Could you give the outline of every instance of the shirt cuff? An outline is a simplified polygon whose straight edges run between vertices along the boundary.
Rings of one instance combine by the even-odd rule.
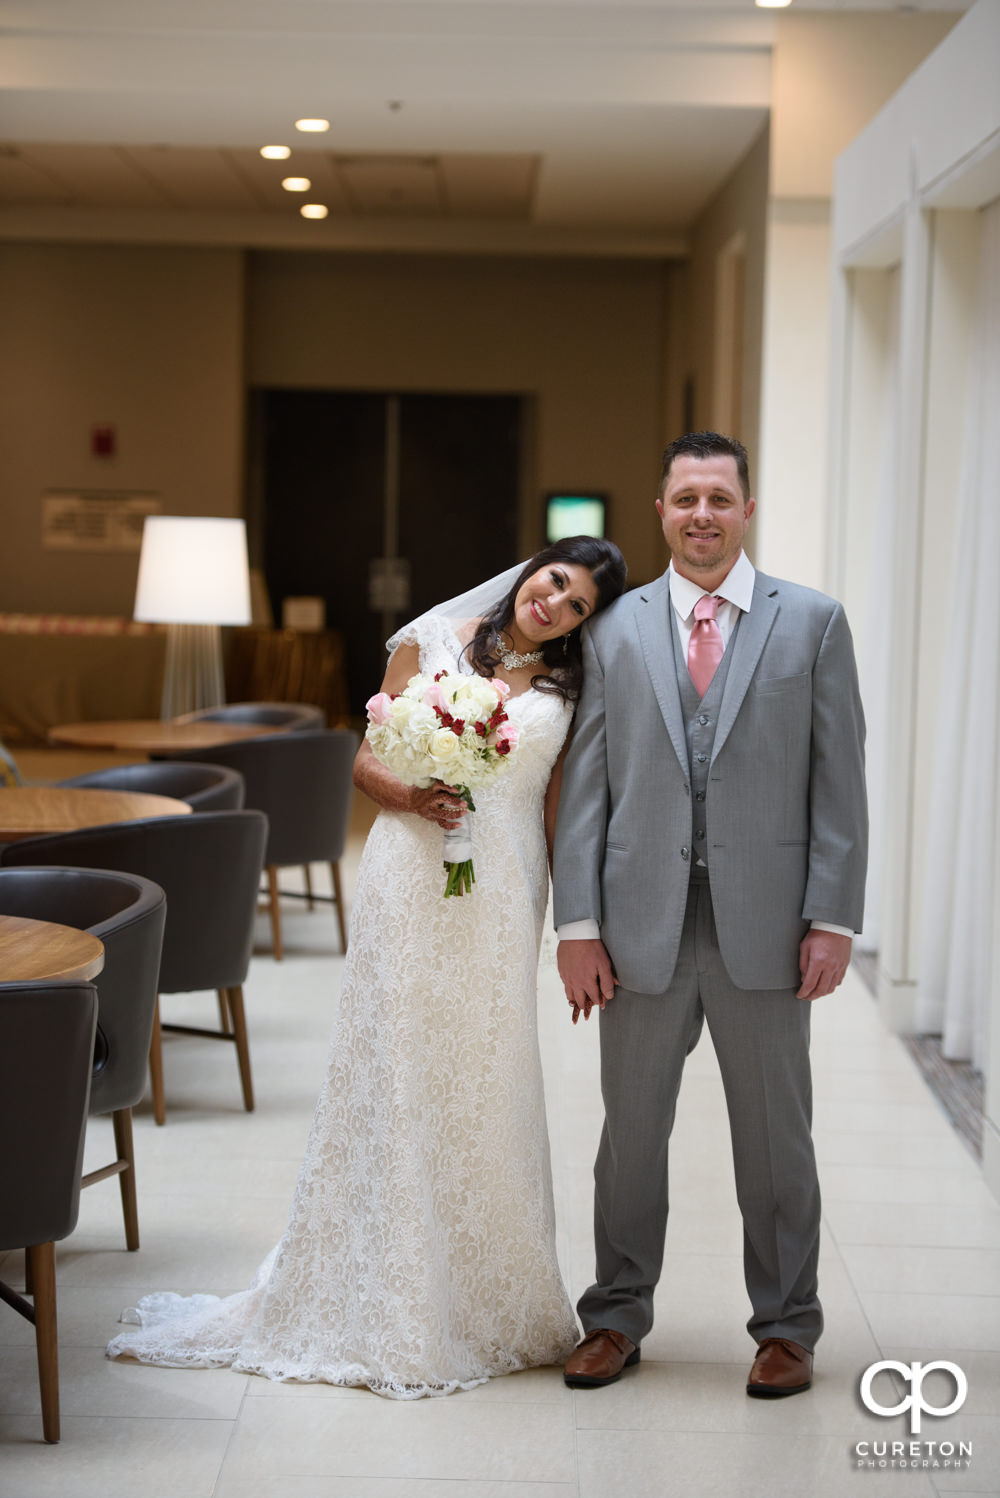
[[[813,919],[810,923],[810,929],[825,931],[845,936],[853,940],[855,934],[852,929],[832,923]]]
[[[600,939],[600,926],[598,921],[592,917],[560,925],[556,929],[556,934],[559,941],[573,940]]]

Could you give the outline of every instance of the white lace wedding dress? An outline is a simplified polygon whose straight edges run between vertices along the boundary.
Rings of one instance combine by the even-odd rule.
[[[228,1366],[278,1379],[361,1385],[400,1399],[448,1393],[515,1370],[561,1362],[576,1343],[576,1325],[557,1265],[548,1145],[535,1013],[537,956],[548,891],[541,805],[549,775],[568,728],[571,710],[557,694],[529,690],[508,703],[522,740],[507,774],[477,795],[473,831],[476,885],[465,897],[444,899],[441,829],[416,816],[382,811],[372,829],[359,870],[341,1003],[319,1101],[286,1232],[245,1292],[227,1298],[151,1295],[140,1303],[141,1325],[110,1342],[107,1354],[168,1366]],[[450,624],[436,616],[418,622],[421,671],[466,669]]]

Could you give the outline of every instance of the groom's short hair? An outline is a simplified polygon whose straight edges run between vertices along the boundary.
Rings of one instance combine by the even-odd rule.
[[[660,484],[661,496],[675,457],[689,456],[701,460],[718,456],[729,456],[735,460],[739,479],[745,502],[750,498],[750,486],[747,450],[738,440],[712,431],[702,431],[687,434],[671,442],[664,451]]]

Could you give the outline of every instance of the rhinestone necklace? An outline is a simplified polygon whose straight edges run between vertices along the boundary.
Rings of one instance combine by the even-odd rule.
[[[496,637],[496,648],[501,662],[505,670],[513,670],[536,664],[543,660],[543,651],[539,649],[523,654],[506,648],[499,633]]]

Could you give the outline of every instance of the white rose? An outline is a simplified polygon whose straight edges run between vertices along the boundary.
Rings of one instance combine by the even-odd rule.
[[[455,734],[449,729],[441,728],[432,735],[429,745],[429,751],[434,760],[446,764],[451,764],[460,758],[460,743]]]

